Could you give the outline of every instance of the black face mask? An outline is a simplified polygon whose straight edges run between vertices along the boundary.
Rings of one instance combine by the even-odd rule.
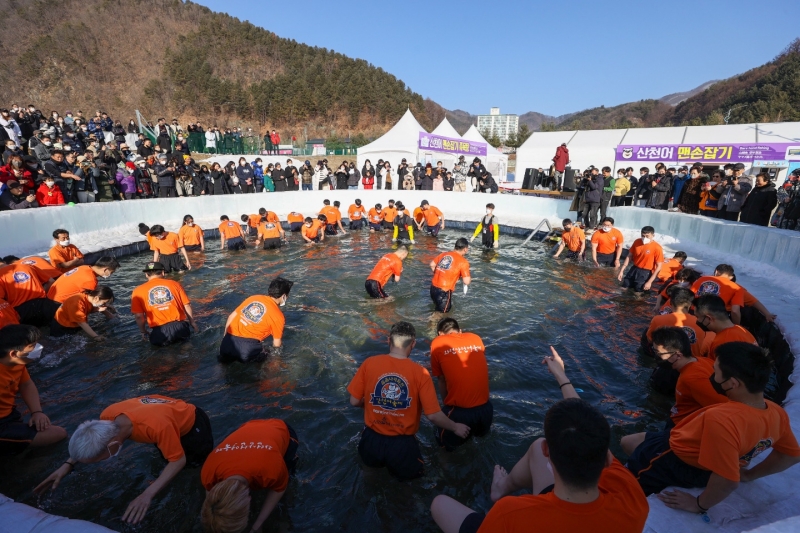
[[[705,332],[709,332],[710,330],[706,324],[705,325],[704,320],[702,321],[698,320],[696,323],[699,328],[703,331]]]
[[[721,386],[731,378],[729,378],[719,384],[715,379],[715,375],[713,374],[708,378],[715,392],[721,395],[726,396],[726,390]]]

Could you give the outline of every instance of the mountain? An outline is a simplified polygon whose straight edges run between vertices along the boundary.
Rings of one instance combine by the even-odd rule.
[[[674,93],[663,97],[659,99],[662,102],[672,106],[676,106],[691,97],[704,91],[719,81],[720,80],[713,80],[704,83],[692,90],[683,92]]]

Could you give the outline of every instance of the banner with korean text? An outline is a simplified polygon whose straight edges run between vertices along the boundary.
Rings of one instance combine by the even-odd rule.
[[[487,156],[487,144],[482,142],[477,142],[464,139],[455,139],[427,133],[420,132],[418,145],[420,149],[433,151],[476,156]]]
[[[720,164],[742,162],[752,162],[758,160],[800,160],[800,144],[780,143],[749,143],[745,144],[725,143],[714,144],[668,145],[618,145],[616,149],[616,161],[645,162],[654,162],[661,161],[665,162],[690,163],[698,162],[703,163]]]

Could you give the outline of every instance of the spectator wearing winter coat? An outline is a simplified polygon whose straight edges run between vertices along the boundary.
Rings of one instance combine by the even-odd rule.
[[[306,160],[299,170],[300,179],[302,186],[302,190],[314,190],[314,169],[312,168],[309,160]]]
[[[445,175],[443,179],[443,187],[445,191],[453,191],[455,183],[452,172],[448,171]]]
[[[466,184],[468,175],[469,167],[465,160],[465,158],[462,154],[455,163],[452,172],[454,183],[453,190],[459,192],[466,192],[467,188]]]
[[[8,157],[7,162],[5,166],[0,167],[0,183],[6,183],[13,180],[17,182],[23,187],[23,193],[26,194],[34,188],[34,176],[30,170],[26,166],[22,155],[15,154]]]
[[[410,171],[409,166],[408,168],[407,159],[403,158],[398,168],[396,173],[397,177],[397,190],[401,189],[406,176]]]
[[[238,179],[243,193],[254,193],[255,191],[253,170],[251,166],[244,157],[240,157],[236,171],[236,176]]]
[[[168,154],[172,152],[172,144],[171,131],[168,125],[165,123],[165,119],[160,118],[154,129],[154,132],[157,138],[157,143],[158,151],[162,153]]]
[[[262,165],[262,158],[256,158],[251,164],[253,172],[253,180],[256,193],[261,193],[264,189],[264,169]]]
[[[593,168],[590,173],[583,178],[580,186],[583,190],[583,198],[581,216],[586,227],[591,228],[596,228],[598,220],[597,216],[600,205],[602,194],[603,181],[601,177],[594,173],[598,170]]]
[[[12,117],[8,109],[2,109],[0,112],[0,126],[4,131],[4,136],[14,142],[19,147],[21,144],[22,132],[19,125]]]
[[[36,199],[40,206],[57,206],[65,204],[64,196],[61,190],[52,177],[48,176],[45,181],[41,183],[36,193]]]
[[[485,167],[482,163],[480,159],[476,157],[473,161],[467,174],[470,179],[471,177],[473,191],[478,190],[479,186],[479,183],[483,178],[487,172]]]
[[[707,183],[708,179],[708,175],[702,173],[702,167],[693,167],[689,172],[689,178],[685,181],[680,189],[680,196],[673,196],[673,204],[677,210],[684,213],[691,214],[698,214],[701,197],[702,187],[703,184],[702,179],[704,176]]]
[[[671,196],[673,204],[673,207],[677,207],[677,205],[681,196],[683,188],[686,183],[690,179],[690,174],[686,166],[681,166],[673,176]]]
[[[129,161],[125,163],[124,168],[118,169],[115,175],[115,180],[117,184],[117,188],[127,201],[128,200],[135,199],[137,192],[136,180],[133,174],[136,169],[135,164]]]
[[[617,171],[617,179],[615,180],[614,189],[611,206],[621,206],[625,205],[625,198],[631,188],[631,184],[626,176],[626,172],[623,168]]]
[[[31,192],[24,193],[22,187],[18,182],[11,180],[2,186],[2,193],[0,193],[0,211],[13,210],[18,210],[27,209],[33,207],[38,207],[36,200],[36,195]]]
[[[83,143],[77,138],[76,134],[72,131],[68,131],[64,137],[63,136],[62,142],[64,149],[80,154],[85,150]]]
[[[79,203],[90,203],[95,201],[95,195],[97,191],[97,186],[93,175],[92,160],[84,155],[77,156],[76,167],[73,173],[80,179],[74,182],[74,193]]]
[[[325,164],[319,160],[315,168],[314,176],[314,180],[317,185],[317,190],[325,190],[330,189],[330,171]]]
[[[275,187],[275,192],[282,192],[287,191],[287,183],[286,176],[284,172],[281,167],[281,163],[276,163],[274,168],[271,174],[271,177]]]
[[[138,155],[142,157],[142,158],[146,158],[151,156],[155,154],[155,150],[153,146],[152,142],[149,138],[144,140],[137,150]]]
[[[110,168],[107,164],[100,162],[99,164],[100,159],[96,159],[95,165],[92,169],[94,183],[96,183],[95,202],[112,202],[119,198],[115,178],[116,168]]]
[[[566,143],[562,143],[557,149],[555,155],[552,160],[554,164],[555,173],[554,178],[556,181],[557,190],[561,190],[563,186],[563,180],[565,168],[570,162],[569,152]]]
[[[179,133],[176,138],[174,149],[174,151],[182,154],[187,156],[191,156],[191,152],[187,141],[184,137],[182,133]]]
[[[274,170],[274,165],[271,163],[267,165],[267,166],[264,172],[263,180],[264,182],[264,188],[266,192],[275,192],[275,187],[274,182],[272,178],[272,174]]]
[[[134,119],[130,119],[129,123],[127,126],[127,133],[132,134],[137,134],[137,136],[140,132],[138,125]]]
[[[113,126],[111,131],[113,135],[115,141],[119,144],[125,143],[125,138],[126,132],[120,121],[116,121]]]
[[[776,186],[771,182],[766,174],[761,173],[756,176],[755,186],[751,191],[743,203],[741,211],[740,222],[767,227],[769,225],[770,215],[777,205],[778,202]]]
[[[752,182],[750,178],[744,175],[745,164],[738,163],[733,166],[733,173],[728,179],[723,181],[716,186],[716,191],[720,196],[717,214],[718,218],[733,221],[738,220],[739,214],[742,206],[748,194],[752,188]]]
[[[288,159],[286,165],[287,165],[284,169],[284,174],[286,178],[287,190],[293,190],[291,191],[299,190],[299,174],[296,166],[294,166],[292,159]]]
[[[207,153],[217,153],[216,133],[210,129],[205,132],[205,148]]]
[[[638,207],[646,207],[652,194],[652,184],[653,178],[650,176],[648,167],[642,167],[640,170],[640,176],[634,197],[634,205]]]
[[[374,188],[375,176],[375,170],[371,163],[369,159],[367,159],[364,164],[361,170],[362,182],[364,189],[368,189],[370,190]]]
[[[51,177],[59,187],[61,189],[71,189],[71,181],[67,184],[67,180],[74,180],[76,177],[70,170],[65,161],[65,156],[63,151],[57,150],[52,153],[51,157],[44,165],[44,170],[47,177]]]
[[[483,176],[478,182],[478,191],[482,193],[489,193],[493,194],[498,192],[498,186],[491,173],[486,172]]]
[[[390,190],[393,188],[393,184],[395,180],[390,163],[388,161],[384,161],[383,170],[380,174],[382,179],[383,187],[386,190]]]
[[[175,174],[177,167],[176,161],[174,159],[168,160],[167,155],[162,153],[158,157],[158,161],[155,167],[155,169],[158,180],[159,197],[177,197],[177,193],[175,189]]]
[[[383,187],[383,174],[385,170],[384,161],[385,160],[379,159],[376,165],[375,170],[375,188],[380,191]]]
[[[639,182],[639,178],[634,175],[634,169],[631,167],[627,167],[625,176],[628,180],[630,184],[630,188],[624,199],[624,206],[630,206],[634,205],[634,197],[635,197]]]
[[[347,185],[348,189],[358,189],[359,183],[361,179],[361,174],[356,167],[354,162],[350,162],[348,168],[348,172]]]
[[[666,210],[672,188],[672,177],[663,165],[659,167],[655,176],[651,176],[651,183],[652,193],[648,203],[648,207],[661,210]]]
[[[603,188],[602,189],[600,209],[600,221],[606,217],[607,209],[614,195],[616,180],[612,175],[610,167],[606,166],[602,169]]]
[[[215,162],[212,165],[209,171],[209,177],[210,183],[209,190],[209,194],[213,195],[232,194],[229,187],[226,173],[222,169],[220,164]]]

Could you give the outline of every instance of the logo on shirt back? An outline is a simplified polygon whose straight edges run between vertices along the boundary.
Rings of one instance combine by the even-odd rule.
[[[720,291],[720,287],[716,282],[710,281],[706,281],[701,284],[697,292],[698,297],[705,294],[709,294],[718,295]]]
[[[19,263],[26,265],[30,265],[35,266],[36,264],[37,263],[33,260],[23,260]]]
[[[762,453],[771,447],[774,441],[770,438],[760,440],[756,446],[743,456],[739,459],[741,464],[746,465],[750,463],[754,458]]]
[[[265,224],[265,228],[268,229],[275,229],[275,224],[270,222],[268,222]]]
[[[446,255],[441,259],[437,265],[437,269],[438,268],[442,270],[449,270],[453,262],[453,257],[449,255]]]
[[[370,404],[390,411],[395,410],[407,409],[410,405],[412,400],[409,396],[409,389],[407,383],[403,377],[396,374],[388,374],[383,376],[377,381],[374,392],[371,396]]]
[[[173,296],[170,290],[165,286],[155,286],[150,290],[148,294],[148,298],[150,305],[159,305],[167,303],[173,301]]]
[[[694,330],[690,327],[683,326],[682,328],[687,335],[691,344],[695,344],[697,340],[696,334]]]
[[[145,404],[165,404],[172,403],[171,401],[159,398],[143,397],[141,398],[140,399],[140,403]]]
[[[78,269],[77,267],[75,268],[70,270],[63,275],[65,276],[69,276],[75,273]]]
[[[30,280],[30,276],[27,273],[23,272],[14,272],[13,277],[15,283],[24,283]]]
[[[256,323],[260,322],[264,315],[266,310],[264,305],[258,302],[254,302],[245,307],[242,311],[242,315],[246,318],[252,322]]]

